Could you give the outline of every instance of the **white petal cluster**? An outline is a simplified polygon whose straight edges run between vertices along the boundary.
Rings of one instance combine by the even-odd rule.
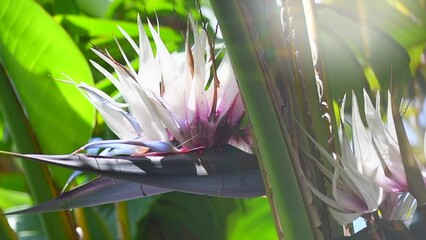
[[[361,215],[379,210],[383,218],[390,220],[405,220],[410,218],[416,207],[416,201],[408,192],[408,187],[398,143],[390,103],[387,109],[387,124],[384,124],[380,115],[380,94],[376,98],[375,108],[367,94],[364,90],[364,102],[365,116],[368,128],[364,126],[355,94],[352,94],[352,110],[351,123],[347,124],[343,118],[345,105],[345,98],[343,101],[340,114],[342,118],[338,134],[341,148],[341,156],[333,157],[323,149],[322,152],[334,168],[333,174],[323,167],[321,169],[331,181],[333,198],[327,196],[316,189],[309,183],[310,187],[316,195],[329,205],[331,213],[340,224],[348,224]],[[350,141],[344,129],[352,128],[352,137]],[[419,163],[419,167],[425,177],[425,168]],[[390,99],[390,93],[387,98]]]
[[[207,36],[205,30],[199,31],[191,16],[189,23],[192,30],[192,46],[190,46],[190,33],[186,37],[185,58],[180,62],[176,62],[176,58],[167,50],[158,33],[148,20],[148,26],[156,47],[156,54],[152,51],[149,40],[143,25],[138,16],[139,36],[139,43],[135,42],[123,29],[119,28],[134,50],[139,56],[139,67],[137,71],[133,68],[118,42],[119,49],[126,64],[124,65],[115,60],[105,51],[93,49],[94,53],[111,66],[115,71],[117,78],[100,65],[91,60],[92,65],[109,79],[119,91],[125,103],[118,103],[102,91],[83,83],[77,85],[101,114],[112,131],[122,140],[156,141],[170,144],[164,149],[172,149],[170,141],[175,139],[183,147],[179,150],[211,146],[228,142],[248,151],[250,150],[250,143],[249,138],[241,138],[239,134],[244,131],[238,127],[244,114],[244,108],[230,61],[226,53],[224,57],[216,71],[218,82],[206,88],[207,83],[211,81],[211,71],[213,60],[216,56],[211,56]]]

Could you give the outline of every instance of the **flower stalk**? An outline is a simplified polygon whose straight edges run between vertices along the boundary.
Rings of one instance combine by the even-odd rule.
[[[219,1],[210,1],[219,22],[238,81],[251,124],[256,147],[256,152],[264,177],[265,186],[275,217],[279,238],[298,239],[314,239],[314,232],[305,207],[300,182],[298,182],[298,166],[293,165],[291,158],[291,144],[286,140],[287,130],[281,116],[281,112],[277,110],[276,94],[270,78],[270,72],[266,65],[256,31],[253,25],[252,18],[247,10],[247,6],[251,2]]]

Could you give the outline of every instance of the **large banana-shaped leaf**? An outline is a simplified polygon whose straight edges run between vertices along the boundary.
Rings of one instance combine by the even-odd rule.
[[[52,153],[69,152],[76,148],[89,139],[93,123],[94,109],[74,87],[56,80],[65,78],[63,73],[73,78],[91,84],[92,78],[88,64],[69,36],[38,6],[30,1],[3,1],[0,11],[0,56],[1,62],[10,77],[22,103],[37,139],[43,151]],[[63,143],[66,135],[67,143]]]
[[[339,8],[327,7],[318,7],[318,17],[321,35],[328,35],[323,37],[322,41],[338,41],[340,46],[335,46],[328,43],[323,44],[325,47],[326,57],[337,48],[343,48],[345,55],[340,58],[335,59],[331,58],[326,59],[328,67],[331,73],[337,72],[333,68],[342,67],[346,70],[355,71],[356,74],[346,71],[346,76],[338,75],[329,75],[331,83],[332,91],[335,98],[341,98],[349,88],[342,88],[341,83],[350,84],[351,89],[356,89],[358,93],[364,87],[369,84],[373,89],[389,89],[391,80],[393,80],[393,85],[400,86],[409,82],[412,77],[409,66],[410,60],[409,56],[406,50],[385,31],[366,19],[357,19],[356,12],[350,11],[345,11]],[[368,78],[368,83],[363,76],[365,70],[371,70],[375,73],[372,75],[365,74]],[[353,56],[347,59],[346,54]],[[351,60],[358,59],[358,63]],[[363,68],[359,69],[360,64]]]

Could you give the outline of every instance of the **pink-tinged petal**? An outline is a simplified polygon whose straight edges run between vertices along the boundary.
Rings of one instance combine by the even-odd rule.
[[[337,209],[335,210],[346,212],[344,211],[348,211],[345,209],[335,200],[324,194],[313,186],[311,182],[305,179],[305,182],[314,194],[316,196],[322,201],[332,208]]]
[[[220,83],[220,87],[218,89],[218,101],[217,112],[220,117],[227,113],[229,109],[233,108],[231,119],[240,119],[244,111],[244,107],[242,105],[242,100],[240,99],[239,90],[236,80],[235,76],[228,54],[225,55],[219,67],[217,72]]]
[[[349,164],[356,161],[356,157],[354,156],[349,148],[349,144],[344,140],[341,146],[343,155],[342,161],[341,161],[344,169],[344,173],[348,175],[349,179],[353,182],[356,187],[357,192],[359,197],[363,199],[367,206],[368,210],[372,211],[377,209],[379,205],[383,200],[383,189],[377,185],[368,177],[359,172],[356,168],[356,164]]]
[[[386,182],[390,179],[388,179],[383,168],[382,161],[376,150],[376,149],[363,124],[360,116],[356,98],[355,94],[353,94],[352,125],[353,129],[353,133],[354,153],[358,160],[357,170],[362,173],[371,178],[378,184],[387,190]]]
[[[231,125],[232,126],[236,126],[241,120],[245,112],[244,109],[244,104],[242,100],[241,96],[238,92],[238,94],[235,98],[235,100],[228,113],[229,122]]]
[[[340,159],[345,168],[351,167],[351,168],[356,170],[357,172],[356,165],[357,159],[353,153],[346,138],[347,137],[342,134],[339,135],[343,136],[341,138],[341,145],[342,157],[338,159]],[[362,195],[359,189],[358,190],[359,186],[357,186],[352,178],[347,172],[344,168],[340,167],[341,169],[340,174],[341,178],[346,186],[353,192],[358,196],[362,196]]]
[[[152,95],[151,95],[153,99],[151,99],[152,104],[161,120],[169,132],[171,132],[173,137],[180,142],[184,142],[188,139],[186,139],[183,131],[182,130],[182,126],[184,126],[184,122],[178,117],[172,111],[166,101],[165,101],[160,97],[154,93],[151,92]]]
[[[387,176],[398,184],[402,186],[406,186],[406,179],[401,157],[398,144],[388,131],[385,128],[380,116],[380,112],[373,107],[368,96],[364,90],[364,97],[366,117],[369,128],[371,130],[376,147],[379,155],[382,161],[383,166],[388,168],[391,176]],[[400,189],[401,192],[407,190],[405,187]],[[393,122],[391,119],[388,121]]]
[[[332,181],[332,193],[337,203],[344,209],[345,209],[356,212],[363,212],[367,210],[367,207],[365,203],[353,192],[344,186],[338,186],[337,181],[338,183],[339,173],[339,168],[335,168]]]
[[[408,187],[405,173],[400,153],[399,147],[391,144],[385,144],[379,141],[375,141],[379,155],[384,163],[384,168],[385,166],[388,172],[387,175],[388,180],[385,184],[389,185],[393,192],[398,192],[407,191]],[[386,188],[388,186],[383,186]]]
[[[239,149],[248,153],[253,154],[252,150],[252,146],[251,144],[247,142],[247,140],[241,137],[237,136],[230,136],[232,137],[228,140],[228,144],[229,144]]]
[[[144,131],[142,137],[143,135],[144,140],[154,140],[167,141],[168,137],[163,124],[155,109],[152,105],[151,100],[142,89],[138,86],[136,82],[125,81],[123,85],[124,85],[128,92],[128,96],[126,100],[129,105],[129,109],[132,115],[137,119],[141,126]]]
[[[377,209],[383,199],[383,188],[380,187],[373,182],[367,177],[358,172],[356,169],[349,165],[344,165],[344,168],[351,179],[357,187],[357,188],[361,194],[361,196],[366,204],[368,209],[368,210],[372,211]]]

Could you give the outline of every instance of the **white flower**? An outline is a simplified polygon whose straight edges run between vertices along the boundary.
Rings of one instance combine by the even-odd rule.
[[[190,17],[193,39],[193,47],[189,43],[189,32],[186,37],[185,58],[183,62],[176,62],[149,21],[148,25],[156,46],[157,51],[155,55],[151,49],[150,42],[138,16],[139,34],[139,44],[135,43],[131,37],[120,27],[121,31],[139,56],[139,68],[138,73],[134,70],[118,42],[118,46],[126,63],[122,65],[115,60],[106,52],[96,49],[92,50],[113,68],[117,74],[117,78],[97,63],[91,60],[92,65],[106,76],[120,92],[125,102],[120,104],[101,91],[83,83],[77,85],[101,114],[110,128],[121,140],[112,142],[118,144],[130,140],[139,141],[146,147],[153,147],[160,151],[184,151],[202,147],[207,148],[217,144],[230,143],[246,151],[250,151],[250,138],[245,129],[240,129],[240,122],[244,114],[244,108],[235,77],[228,55],[225,55],[213,77],[217,76],[206,90],[206,85],[210,80],[212,62],[215,57],[210,55],[210,48],[205,30],[198,32],[195,21]],[[178,141],[182,148],[176,149],[171,143],[172,139]],[[144,144],[150,141],[157,141],[154,145]],[[96,143],[87,146],[100,146]]]
[[[313,193],[328,205],[330,212],[339,224],[347,224],[353,221],[360,216],[366,213],[370,213],[377,210],[383,200],[383,189],[377,185],[366,176],[357,170],[357,158],[353,152],[346,137],[341,129],[339,129],[339,136],[341,148],[341,156],[337,155],[333,156],[312,139],[314,143],[328,162],[334,169],[333,173],[324,167],[319,161],[312,158],[317,166],[332,183],[332,198],[322,193],[317,189],[308,181],[307,182]],[[344,107],[344,99],[342,106]]]
[[[354,143],[361,141],[361,139],[365,139],[364,142],[368,142],[368,146],[359,146],[354,144],[355,151],[360,158],[358,164],[358,168],[366,175],[372,179],[387,192],[401,193],[409,191],[397,137],[391,109],[390,99],[391,97],[389,92],[388,94],[387,121],[386,126],[382,121],[380,114],[380,95],[377,93],[376,102],[376,107],[374,108],[366,92],[364,90],[364,102],[366,119],[370,132],[369,136],[366,130],[363,126],[359,115],[359,111],[356,105],[356,99],[353,109],[353,121]],[[426,170],[418,161],[419,168],[425,177]],[[375,151],[365,151],[366,147],[375,149]],[[369,156],[364,155],[369,152]]]
[[[323,173],[331,180],[333,199],[320,192],[309,183],[312,190],[317,196],[329,205],[331,213],[340,224],[350,223],[356,218],[366,213],[370,213],[380,209],[383,218],[390,220],[405,220],[410,218],[416,207],[416,200],[408,193],[408,187],[398,143],[390,105],[388,103],[387,125],[383,124],[380,114],[380,96],[377,95],[375,109],[365,90],[364,93],[365,115],[369,129],[365,127],[362,121],[355,94],[352,94],[352,148],[350,144],[344,130],[348,124],[343,120],[345,105],[345,97],[342,103],[341,110],[341,122],[338,135],[341,148],[341,155],[334,158],[317,144],[322,153],[334,168],[333,174],[320,164],[316,162]],[[419,164],[420,170],[424,173],[424,167]]]

